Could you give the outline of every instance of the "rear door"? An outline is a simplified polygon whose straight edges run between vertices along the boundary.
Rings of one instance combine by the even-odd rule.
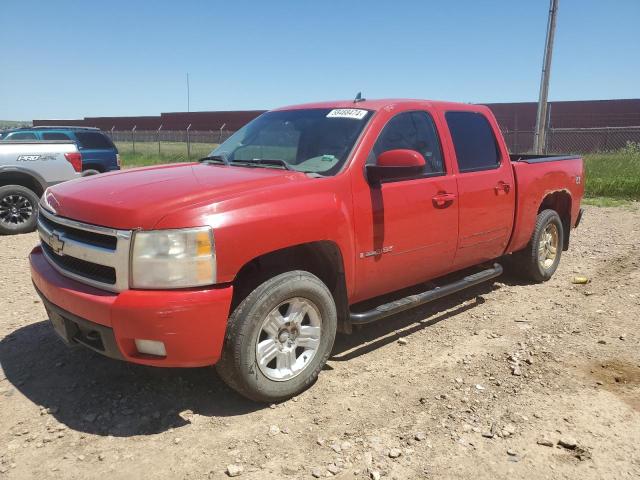
[[[455,268],[462,268],[499,257],[503,254],[509,241],[513,225],[515,202],[513,171],[506,148],[497,141],[495,122],[491,122],[483,113],[475,111],[447,111],[445,115],[457,164],[457,182],[459,201],[459,240],[454,262]]]
[[[379,155],[388,150],[407,149],[418,151],[426,160],[425,171],[406,179],[384,182],[380,185],[354,189],[354,205],[358,206],[354,219],[358,257],[356,261],[356,292],[353,299],[357,301],[420,283],[448,271],[451,267],[456,248],[458,229],[458,209],[456,181],[445,158],[435,123],[431,115],[425,111],[410,111],[396,114],[384,126],[368,157],[367,163],[375,163]],[[357,181],[363,181],[358,175]]]
[[[83,170],[90,169],[94,169],[102,172],[117,169],[117,161],[116,157],[117,151],[111,140],[102,133],[98,131],[74,131],[78,145],[83,157]]]

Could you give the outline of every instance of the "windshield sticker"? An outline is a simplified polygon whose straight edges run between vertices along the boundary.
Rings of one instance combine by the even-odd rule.
[[[360,120],[364,118],[367,114],[367,110],[357,109],[334,109],[327,114],[327,118],[348,118]]]

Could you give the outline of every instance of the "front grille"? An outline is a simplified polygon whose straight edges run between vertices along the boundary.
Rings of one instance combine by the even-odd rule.
[[[95,281],[112,285],[116,284],[116,273],[115,268],[97,264],[73,257],[65,255],[59,255],[47,244],[42,242],[42,248],[47,254],[49,259],[61,268],[74,274]]]
[[[116,292],[128,289],[129,267],[129,254],[132,232],[87,224],[55,215],[41,207],[38,216],[38,230],[40,235],[43,252],[51,265],[63,275],[95,287]]]
[[[113,236],[88,231],[53,222],[43,215],[40,219],[40,222],[48,229],[64,233],[69,238],[81,242],[107,249],[115,250],[117,245],[117,238]]]

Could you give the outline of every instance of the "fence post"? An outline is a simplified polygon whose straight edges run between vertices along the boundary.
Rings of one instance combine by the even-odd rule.
[[[113,125],[110,131],[111,135],[111,140],[113,141],[114,132],[115,128],[115,124],[114,127]]]
[[[190,134],[189,132],[192,125],[193,124],[189,124],[186,130],[187,140],[187,152],[188,160],[190,160]]]
[[[133,129],[132,130],[132,143],[133,153],[135,156],[135,133],[137,126],[138,125],[134,125]]]
[[[220,128],[219,133],[219,137],[218,142],[219,144],[222,143],[222,132],[225,126],[226,126],[226,122],[225,124],[224,122]]]
[[[158,154],[160,157],[161,151],[160,133],[160,132],[162,128],[162,123],[157,130],[158,149]]]
[[[515,113],[514,124],[514,153],[518,153],[520,152],[519,148],[518,137],[518,117],[517,113]]]

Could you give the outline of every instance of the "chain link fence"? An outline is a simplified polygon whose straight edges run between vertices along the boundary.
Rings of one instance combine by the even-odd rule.
[[[132,129],[127,131],[109,130],[105,132],[117,146],[121,154],[127,154],[165,157],[178,160],[195,158],[204,156],[232,135],[234,131],[224,130],[195,131],[191,130],[164,130],[160,129],[153,131]]]
[[[615,151],[625,147],[629,142],[640,143],[640,126],[636,127],[577,128],[552,128],[548,130],[546,138],[545,153],[554,154],[580,154]],[[534,130],[518,131],[510,131],[503,128],[502,132],[510,152],[515,153],[524,153],[533,151],[534,135]]]
[[[235,132],[227,130],[194,131],[190,130],[171,130],[141,131],[134,129],[129,131],[120,131],[112,130],[106,132],[118,147],[122,154],[155,155],[172,159],[189,159],[204,156]],[[629,142],[640,143],[640,126],[632,127],[583,128],[552,128],[547,131],[545,152],[551,154],[581,154],[621,150]],[[515,153],[524,153],[533,151],[534,130],[514,130],[501,129],[510,152]]]

